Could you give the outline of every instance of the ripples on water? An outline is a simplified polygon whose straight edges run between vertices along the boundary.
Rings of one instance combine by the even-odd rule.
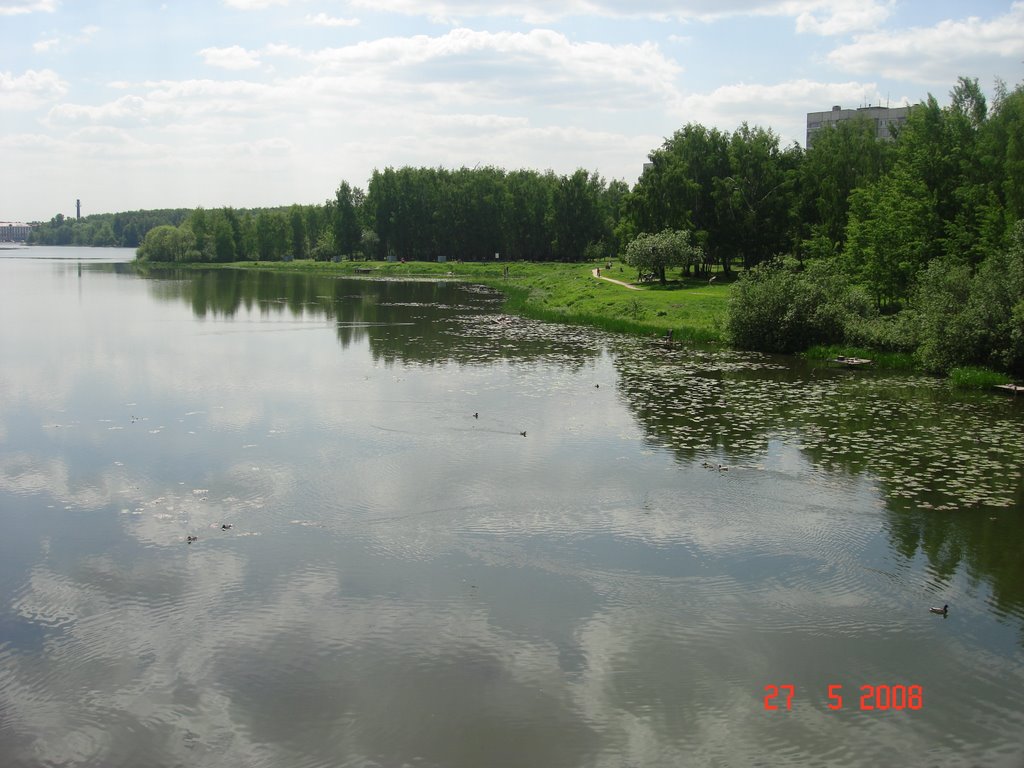
[[[366,291],[322,280],[278,278],[250,313],[224,302],[216,328],[194,319],[186,282],[119,281],[125,302],[155,292],[126,328],[117,307],[83,303],[84,324],[68,323],[61,293],[47,307],[67,333],[67,371],[55,382],[30,347],[3,335],[14,371],[1,381],[0,444],[0,752],[10,765],[495,766],[1013,764],[1023,755],[1020,546],[1022,415],[1012,400],[951,395],[936,381],[810,367],[758,355],[665,347],[501,316],[485,294],[420,284],[405,297],[392,284],[367,318],[353,311]],[[862,684],[923,685],[926,704],[920,712],[862,712],[857,705]],[[766,684],[796,685],[794,711],[764,711]],[[828,711],[829,684],[843,684],[845,710]],[[84,299],[111,275],[85,273]],[[308,334],[274,334],[283,315]],[[19,308],[45,332],[47,314]],[[945,601],[953,607],[946,620],[926,610]],[[103,342],[102,329],[120,339],[123,353]],[[6,287],[0,305],[8,313],[16,299]]]

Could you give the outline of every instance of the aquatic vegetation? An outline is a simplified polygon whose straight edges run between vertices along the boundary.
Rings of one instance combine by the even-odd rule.
[[[949,374],[949,382],[953,387],[963,389],[985,389],[998,385],[1012,383],[1011,378],[1005,374],[980,367],[967,366],[952,369]]]

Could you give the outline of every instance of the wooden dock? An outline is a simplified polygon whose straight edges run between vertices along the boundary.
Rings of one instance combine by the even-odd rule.
[[[1024,394],[1024,385],[1008,384],[1003,384],[999,385],[995,385],[995,388],[1015,396],[1019,394]]]

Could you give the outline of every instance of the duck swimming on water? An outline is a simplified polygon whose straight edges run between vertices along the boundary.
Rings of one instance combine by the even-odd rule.
[[[943,615],[944,617],[948,615],[948,604],[945,604],[942,608],[932,607],[928,610],[932,613],[939,615]]]

